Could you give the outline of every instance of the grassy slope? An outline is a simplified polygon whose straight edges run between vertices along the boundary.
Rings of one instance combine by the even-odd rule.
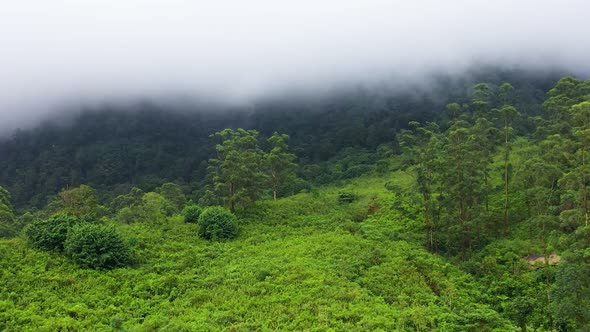
[[[489,307],[480,304],[481,294],[472,278],[441,257],[430,254],[423,249],[418,215],[409,198],[385,189],[384,184],[388,180],[400,187],[408,187],[412,181],[407,174],[398,172],[387,178],[361,177],[339,186],[334,186],[280,200],[260,202],[254,211],[243,217],[240,237],[234,241],[219,243],[206,242],[196,237],[196,225],[182,223],[179,217],[172,217],[166,225],[135,224],[119,226],[127,237],[134,239],[139,261],[134,268],[100,271],[80,269],[57,254],[45,253],[28,248],[22,239],[0,240],[0,330],[65,331],[108,330],[121,319],[123,329],[131,331],[284,330],[373,330],[506,331],[514,328]],[[356,192],[358,200],[350,204],[337,204],[337,193],[341,190]]]

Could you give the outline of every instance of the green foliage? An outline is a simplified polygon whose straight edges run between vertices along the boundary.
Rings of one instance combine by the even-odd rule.
[[[68,214],[80,217],[98,217],[97,210],[99,203],[96,197],[95,190],[89,186],[85,185],[81,185],[80,187],[69,189],[65,189],[60,192],[57,197],[57,201],[51,207],[55,212],[62,211]]]
[[[79,222],[79,218],[64,213],[60,213],[46,220],[41,220],[35,221],[28,225],[24,231],[30,245],[39,249],[48,250],[53,250],[62,251],[70,228]]]
[[[199,227],[198,231],[198,235],[203,238],[209,240],[222,240],[235,238],[238,233],[238,224],[237,219],[233,213],[222,207],[215,206],[213,207],[209,207],[204,210],[199,217],[198,222]]]
[[[353,202],[356,198],[355,194],[351,192],[338,192],[338,196],[337,199],[339,203],[349,203]]]
[[[165,183],[155,191],[157,192],[170,202],[176,212],[180,211],[184,207],[186,200],[186,198],[180,186],[174,183]]]
[[[138,220],[139,216],[139,212],[137,208],[124,207],[118,211],[116,217],[121,223],[128,224]]]
[[[199,216],[201,215],[202,211],[201,207],[197,205],[186,205],[182,211],[182,214],[184,218],[185,222],[194,223],[198,222]]]
[[[118,196],[118,202],[121,203],[126,202],[116,213],[116,217],[121,223],[128,224],[135,222],[140,222],[152,224],[161,224],[165,223],[167,218],[179,210],[167,199],[158,193],[152,192],[148,192],[138,197],[130,197],[131,195],[135,195],[141,192],[137,192],[126,196]]]
[[[64,244],[64,251],[67,256],[80,266],[89,268],[98,269],[102,268],[109,269],[126,265],[130,263],[131,259],[131,251],[129,246],[118,232],[113,227],[99,224],[83,223],[72,227]]]
[[[40,164],[14,172],[15,167],[0,159],[1,178],[21,202],[36,187],[35,204],[80,176],[91,176],[102,200],[113,196],[109,208],[119,221],[118,231],[139,238],[133,248],[139,258],[134,268],[97,271],[80,269],[59,256],[25,248],[20,238],[0,240],[0,329],[51,330],[197,330],[205,325],[212,330],[347,330],[520,331],[585,330],[589,328],[588,260],[590,247],[589,210],[590,82],[567,77],[554,84],[543,105],[538,90],[524,88],[525,82],[506,83],[499,77],[449,95],[452,103],[430,107],[439,115],[421,119],[409,103],[396,104],[396,100],[359,99],[334,105],[335,112],[317,112],[319,136],[308,130],[306,112],[259,117],[255,111],[250,115],[262,133],[289,132],[293,149],[286,146],[287,135],[277,133],[259,142],[257,130],[221,130],[215,136],[219,144],[214,150],[206,136],[221,127],[199,127],[203,139],[190,142],[194,150],[179,148],[184,157],[173,159],[165,138],[151,142],[158,152],[127,145],[123,151],[134,152],[128,161],[112,146],[64,152],[58,143]],[[39,241],[71,235],[87,224],[73,227],[34,220],[53,211],[67,210],[88,220],[106,214],[89,186],[65,190],[47,209],[15,218],[6,192],[0,191],[0,217],[29,225],[25,233],[42,233]],[[240,237],[232,241],[196,241],[197,236],[218,240],[237,235],[237,218],[219,206],[201,212],[193,203],[181,211],[186,199],[179,185],[196,188],[191,196],[197,201],[234,207],[240,215]],[[87,253],[79,265],[100,267],[109,256],[87,242],[69,255]],[[73,155],[83,164],[62,174],[55,158]],[[79,242],[93,241],[92,232],[113,233],[98,229],[77,232]],[[406,108],[415,112],[396,125],[390,120]],[[89,162],[98,151],[106,156],[99,162]],[[295,177],[295,159],[294,150],[302,166]],[[208,185],[203,178],[210,158]],[[278,124],[287,117],[293,127]],[[143,188],[124,194],[135,184]],[[19,156],[9,160],[38,160]],[[17,142],[28,142],[20,133]]]
[[[262,165],[264,156],[263,151],[259,148],[257,138],[259,132],[252,130],[236,129],[238,130],[226,129],[211,136],[217,138],[222,142],[216,145],[217,157],[209,160],[209,174],[212,184],[211,191],[218,197],[220,197],[224,204],[232,211],[238,207],[245,207],[254,203],[261,195],[266,176],[262,171]]]
[[[11,201],[10,203],[11,198],[10,193],[0,185],[0,237],[11,237],[17,234],[17,221],[13,211],[12,210]]]
[[[271,145],[271,151],[265,155],[265,158],[268,163],[270,170],[269,175],[270,183],[273,194],[273,199],[284,195],[291,184],[296,180],[296,176],[295,171],[298,165],[293,161],[297,158],[295,155],[289,152],[286,140],[290,138],[288,135],[275,132],[268,140]]]
[[[112,200],[110,204],[110,207],[113,212],[116,212],[124,208],[129,208],[141,204],[141,199],[144,195],[144,191],[134,186],[129,193],[125,195],[119,195]]]
[[[170,215],[174,212],[174,208],[170,202],[160,194],[153,192],[147,192],[142,198],[142,202],[140,206],[136,207],[141,222],[161,223],[165,221],[166,216]]]
[[[388,331],[443,330],[462,331],[485,330],[510,331],[516,329],[502,314],[483,303],[483,296],[473,278],[439,255],[433,255],[422,248],[422,240],[415,237],[418,221],[408,218],[402,210],[417,212],[410,200],[387,191],[382,184],[387,180],[404,189],[412,178],[404,172],[396,172],[391,178],[367,177],[354,179],[342,185],[319,187],[312,193],[302,193],[279,200],[260,200],[240,222],[241,236],[233,241],[210,242],[196,240],[199,226],[173,217],[161,225],[142,223],[121,224],[118,228],[122,235],[137,237],[138,261],[132,268],[105,270],[81,269],[68,259],[27,248],[20,239],[0,240],[0,284],[0,330],[163,330],[168,329],[192,331],[206,328],[215,331],[232,329],[241,330],[383,330]],[[375,204],[382,206],[350,228],[351,212],[368,208]],[[340,205],[335,198],[338,192],[354,190],[358,199],[349,204]],[[401,202],[397,208],[390,207],[393,200]]]

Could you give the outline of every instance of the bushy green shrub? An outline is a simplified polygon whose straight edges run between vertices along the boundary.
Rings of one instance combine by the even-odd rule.
[[[113,227],[99,224],[86,223],[82,223],[71,228],[64,244],[64,250],[67,256],[80,266],[97,269],[102,268],[109,269],[126,265],[131,261],[131,250],[128,244],[117,231]]]
[[[63,214],[58,214],[46,220],[42,220],[34,221],[25,228],[25,234],[28,238],[28,242],[35,248],[47,250],[63,250],[69,228],[80,221],[77,217],[62,213]]]
[[[198,221],[200,214],[201,216],[202,210],[199,206],[195,205],[188,205],[182,210],[182,214],[186,222],[193,223],[199,222]]]
[[[238,232],[238,228],[237,217],[228,210],[222,207],[217,206],[206,208],[199,217],[198,221],[199,225],[198,233],[200,237],[210,240],[230,239],[236,237]]]
[[[349,203],[353,202],[356,198],[356,196],[354,193],[348,192],[342,192],[342,191],[338,193],[338,202],[341,203]]]

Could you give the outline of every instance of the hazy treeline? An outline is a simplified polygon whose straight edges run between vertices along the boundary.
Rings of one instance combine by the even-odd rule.
[[[196,200],[202,195],[208,159],[214,155],[215,147],[208,135],[225,128],[255,129],[268,138],[275,131],[289,135],[291,148],[298,157],[300,177],[308,181],[328,183],[339,176],[318,175],[320,165],[322,173],[326,173],[324,162],[337,155],[342,149],[353,148],[374,152],[381,145],[387,145],[397,152],[396,133],[407,126],[409,121],[426,121],[443,116],[445,106],[449,101],[467,102],[471,97],[473,83],[483,81],[498,85],[504,82],[511,82],[515,88],[515,107],[523,114],[539,114],[544,94],[554,80],[552,75],[538,77],[526,72],[504,72],[482,70],[466,77],[454,78],[440,75],[427,89],[422,87],[399,93],[359,88],[323,97],[295,97],[261,101],[252,108],[221,111],[193,110],[174,112],[156,104],[145,103],[126,113],[124,109],[103,109],[89,110],[64,120],[56,119],[50,124],[29,130],[20,130],[0,143],[0,183],[10,190],[17,208],[28,206],[42,207],[50,197],[63,188],[89,184],[107,199],[129,191],[133,185],[148,191],[166,182],[177,182]]]

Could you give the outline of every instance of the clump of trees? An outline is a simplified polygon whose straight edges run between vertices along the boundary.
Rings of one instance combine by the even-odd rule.
[[[201,201],[208,205],[221,204],[234,211],[238,208],[245,208],[251,205],[260,198],[265,190],[271,190],[273,199],[293,192],[293,186],[296,182],[296,170],[295,155],[289,151],[286,141],[289,136],[275,132],[267,141],[270,146],[270,152],[265,152],[260,148],[258,140],[258,132],[254,130],[246,130],[241,128],[236,130],[228,129],[218,132],[211,136],[220,142],[216,147],[217,157],[209,160],[208,175],[209,183],[207,191]]]
[[[465,103],[449,103],[444,121],[426,123],[410,122],[408,129],[400,131],[398,139],[404,158],[416,175],[416,189],[420,193],[426,228],[428,246],[432,251],[466,254],[493,239],[507,237],[513,227],[521,221],[540,222],[540,236],[550,233],[549,225],[559,225],[558,219],[573,225],[588,225],[589,175],[587,151],[590,141],[590,104],[587,100],[590,84],[570,77],[564,77],[550,91],[544,104],[545,116],[528,117],[516,110],[513,87],[508,82],[497,87],[482,83],[474,86],[472,99]],[[515,130],[535,122],[537,126],[521,166],[515,169],[513,163],[513,147],[516,135]],[[494,155],[500,155],[500,160],[494,161]]]
[[[105,208],[100,206],[93,189],[86,185],[81,187],[64,190],[58,194],[57,198],[50,203],[45,211],[39,214],[50,213],[58,209],[55,213],[46,218],[41,218],[30,221],[23,231],[28,243],[33,247],[41,250],[54,251],[63,254],[75,263],[82,267],[96,269],[109,269],[129,265],[132,260],[132,252],[129,243],[120,235],[115,227],[103,224],[96,218]]]
[[[548,310],[552,321],[543,324],[553,329],[566,330],[581,330],[590,327],[589,315],[583,314],[590,304],[587,300],[587,290],[573,279],[585,280],[590,271],[587,252],[590,247],[589,203],[590,169],[588,162],[588,148],[590,144],[590,80],[584,82],[572,77],[563,77],[548,91],[541,115],[528,114],[517,109],[512,85],[506,83],[497,87],[489,84],[474,85],[472,99],[464,103],[452,103],[448,105],[444,120],[422,124],[412,121],[407,129],[401,131],[398,137],[405,161],[416,176],[415,189],[419,193],[425,224],[427,246],[431,251],[466,258],[495,240],[506,240],[514,236],[522,238],[524,232],[540,246],[539,251],[546,257],[556,250],[564,257],[556,272],[547,265],[543,267],[540,279],[545,298],[523,301],[523,297],[508,298],[504,304],[526,329],[526,319]],[[518,147],[518,162],[515,162],[515,147]]]
[[[56,251],[64,254],[74,262],[83,267],[97,269],[103,268],[108,269],[128,265],[131,261],[131,249],[129,245],[117,231],[114,227],[91,222],[69,214],[62,212],[45,220],[34,221],[25,228],[25,234],[30,245],[38,249]]]

